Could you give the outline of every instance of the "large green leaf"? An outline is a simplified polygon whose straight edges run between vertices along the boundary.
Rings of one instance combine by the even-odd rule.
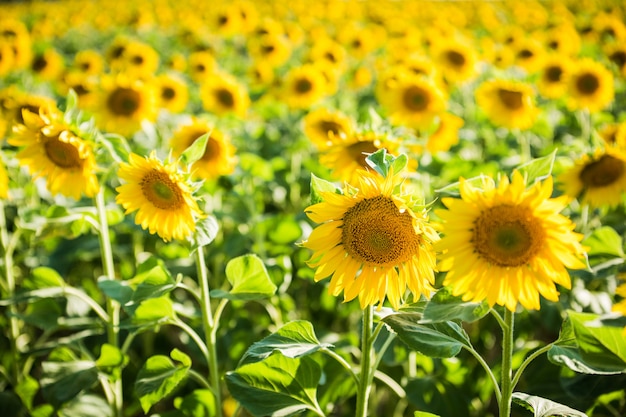
[[[532,184],[535,180],[542,180],[550,176],[553,168],[556,154],[556,149],[551,154],[538,158],[536,158],[518,167],[517,170],[524,175],[528,184]]]
[[[225,298],[233,300],[253,300],[266,298],[275,294],[277,288],[270,278],[265,266],[262,261],[257,255],[250,254],[240,256],[229,261],[226,266],[226,276],[231,286],[230,291],[216,290],[211,291],[211,296],[218,298]]]
[[[589,247],[588,252],[589,256],[606,255],[624,258],[623,242],[621,237],[611,226],[603,226],[594,230],[583,242],[584,245]]]
[[[512,393],[512,398],[514,402],[534,412],[534,417],[589,417],[584,413],[566,406],[538,396],[534,396],[519,392]]]
[[[241,359],[240,365],[260,361],[271,355],[273,352],[278,351],[284,355],[291,358],[295,358],[313,353],[323,348],[331,345],[320,343],[315,334],[312,324],[307,321],[292,321],[282,327],[276,332],[255,343],[250,346]]]
[[[139,399],[144,412],[147,413],[154,404],[171,394],[174,390],[186,377],[191,364],[191,359],[185,354],[177,349],[174,349],[170,354],[171,359],[163,355],[156,355],[151,357],[147,360],[139,371],[135,383],[135,391]]]
[[[292,416],[307,410],[314,410],[317,414],[322,415],[316,396],[316,392],[321,376],[321,370],[318,364],[310,357],[290,358],[276,352],[262,361],[243,365],[235,371],[228,372],[225,377],[228,388],[232,396],[238,401],[255,417],[267,416],[280,417]]]
[[[383,319],[406,345],[411,349],[421,353],[427,356],[443,358],[456,356],[462,348],[471,346],[470,340],[464,330],[457,324],[451,321],[439,323],[434,323],[420,324],[419,321],[422,315],[410,313],[402,313],[388,316]]]
[[[447,286],[437,291],[426,305],[420,323],[424,324],[429,323],[443,322],[453,320],[461,320],[467,322],[472,322],[477,320],[488,314],[490,307],[484,300],[482,303],[468,302],[464,302],[460,297],[456,297],[452,295],[451,291]]]
[[[42,391],[47,400],[54,405],[58,406],[72,399],[85,390],[90,388],[98,380],[98,371],[96,365],[93,361],[85,361],[77,360],[69,362],[60,362],[46,361],[42,363],[43,375],[41,379],[41,383]]]
[[[65,281],[61,275],[55,270],[51,268],[42,266],[33,269],[30,275],[24,281],[22,288],[30,290],[53,287],[61,287],[65,286]]]
[[[172,300],[168,297],[160,297],[158,298],[152,298],[142,301],[135,311],[133,318],[133,322],[137,323],[158,322],[164,321],[175,318],[176,316]]]

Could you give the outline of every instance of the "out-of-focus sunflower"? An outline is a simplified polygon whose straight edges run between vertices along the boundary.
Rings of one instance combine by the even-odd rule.
[[[302,244],[314,252],[307,264],[316,269],[314,280],[319,281],[330,276],[329,293],[338,297],[342,292],[345,303],[358,297],[361,308],[378,304],[380,309],[387,298],[394,309],[398,309],[403,301],[407,288],[413,293],[413,299],[417,300],[422,295],[429,296],[433,290],[435,262],[433,244],[438,238],[437,234],[429,223],[425,212],[415,210],[410,194],[406,194],[402,188],[402,178],[391,171],[384,179],[378,172],[360,170],[352,187],[346,186],[342,194],[322,192],[323,202],[308,207],[304,210],[310,219],[319,224]]]
[[[353,123],[350,117],[338,110],[331,110],[325,107],[321,107],[308,113],[303,120],[305,134],[318,149],[323,150],[329,147],[335,142],[335,138],[347,137],[351,135],[353,131]]]
[[[159,53],[151,46],[143,42],[134,41],[127,44],[123,52],[118,70],[122,71],[131,77],[145,79],[152,77],[156,74],[160,61]]]
[[[588,58],[584,58],[574,63],[572,72],[568,80],[568,105],[571,110],[585,109],[592,113],[600,111],[612,102],[614,98],[614,90],[613,77],[610,71],[600,63]]]
[[[239,15],[239,31],[243,34],[247,34],[253,31],[256,27],[259,21],[259,11],[256,6],[255,2],[247,0],[237,0],[231,4],[231,7],[236,10]]]
[[[188,64],[187,61],[187,57],[183,53],[179,52],[172,52],[164,61],[164,67],[169,70],[181,73],[187,71]]]
[[[15,69],[26,69],[30,64],[32,59],[33,43],[30,33],[25,23],[17,19],[6,18],[4,19],[0,19],[0,44],[4,44],[9,46],[13,53],[13,65]]]
[[[155,78],[155,83],[158,90],[158,106],[167,110],[172,113],[180,113],[184,111],[189,100],[189,94],[188,87],[184,79],[175,75],[161,74]]]
[[[208,132],[209,136],[205,151],[202,157],[192,165],[191,170],[194,176],[207,180],[214,179],[220,176],[231,174],[234,170],[236,165],[235,148],[232,144],[229,137],[210,122],[194,117],[190,122],[179,127],[173,134],[170,143],[174,156],[178,157],[197,139]]]
[[[461,40],[450,39],[438,41],[431,46],[431,52],[433,59],[446,81],[451,84],[456,84],[469,81],[477,75],[477,55],[475,51],[476,48],[468,40]]]
[[[382,106],[387,109],[391,123],[397,125],[403,125],[418,129],[430,127],[435,118],[446,110],[446,96],[436,84],[431,80],[422,76],[405,76],[390,84],[388,89],[382,92],[379,98]]]
[[[255,61],[247,72],[247,84],[252,92],[256,92],[266,90],[270,88],[275,79],[274,66],[263,61]]]
[[[511,129],[515,128],[524,130],[530,128],[534,123],[539,111],[535,105],[533,88],[528,84],[519,81],[494,79],[482,83],[475,91],[476,100],[478,105],[495,125]]]
[[[599,135],[603,140],[607,146],[619,148],[626,151],[626,121],[618,123],[609,123],[603,126],[598,132]]]
[[[539,72],[539,77],[537,81],[537,87],[539,92],[543,97],[551,99],[557,99],[562,97],[566,94],[568,86],[567,82],[568,76],[572,70],[572,61],[566,56],[553,54],[546,58]]]
[[[9,198],[9,177],[6,168],[4,160],[0,157],[0,199],[5,200]]]
[[[616,73],[621,75],[622,77],[626,77],[626,44],[622,43],[613,43],[605,46],[605,54],[611,62],[616,68]]]
[[[30,68],[32,73],[44,80],[53,81],[57,80],[65,67],[63,56],[53,48],[49,47],[44,50],[40,53],[35,54],[32,59]]]
[[[46,96],[29,94],[12,85],[0,91],[0,110],[4,119],[7,121],[7,128],[11,128],[13,124],[24,124],[23,111],[26,110],[39,115],[40,108],[52,108],[56,107],[55,101],[51,98]]]
[[[346,73],[347,80],[349,89],[357,90],[364,89],[371,86],[374,77],[372,69],[366,66],[359,65],[354,68]]]
[[[577,199],[582,203],[594,208],[605,206],[613,207],[619,205],[626,190],[626,151],[610,147],[604,149],[598,149],[591,154],[586,154],[575,161],[573,166],[561,173],[558,177],[560,187],[566,195]]]
[[[253,59],[258,62],[263,62],[275,68],[281,66],[288,60],[291,55],[292,51],[291,45],[284,35],[280,34],[266,34],[259,37],[252,37],[248,39],[247,48]]]
[[[516,43],[513,47],[515,58],[514,64],[522,68],[531,74],[536,73],[542,66],[545,55],[543,44],[537,39],[526,37]]]
[[[180,171],[175,163],[168,160],[162,161],[156,156],[156,152],[152,151],[148,157],[143,157],[134,153],[129,154],[129,162],[120,164],[118,175],[125,183],[117,188],[116,202],[125,209],[125,215],[135,212],[135,223],[146,229],[152,234],[157,234],[165,241],[186,239],[194,233],[197,220],[206,217],[199,207],[196,199],[193,195],[193,188],[184,174]]]
[[[438,116],[438,125],[435,131],[427,138],[426,149],[432,153],[449,151],[448,150],[459,142],[458,130],[464,125],[464,120],[456,115],[446,112],[444,112]]]
[[[241,32],[242,20],[241,10],[229,4],[225,3],[224,4],[220,4],[213,8],[211,10],[207,17],[209,29],[218,36],[225,37],[229,37]]]
[[[596,39],[598,43],[615,42],[622,42],[626,40],[626,25],[623,21],[623,16],[619,16],[618,14],[606,13],[597,13],[592,20],[592,25],[593,31],[596,35]]]
[[[83,194],[88,197],[92,197],[99,191],[99,184],[95,173],[97,167],[92,147],[90,143],[79,136],[63,121],[63,114],[55,108],[49,107],[41,107],[38,113],[33,113],[27,110],[23,111],[23,124],[16,124],[13,128],[13,134],[8,141],[11,145],[21,148],[16,156],[21,165],[28,167],[35,178],[45,177],[48,190],[54,195],[61,194],[79,200]]]
[[[72,69],[88,75],[100,75],[104,69],[104,59],[100,52],[93,49],[86,49],[77,52],[71,64]]]
[[[369,166],[366,161],[367,156],[381,149],[386,149],[388,153],[397,154],[399,150],[400,146],[397,140],[386,134],[367,130],[360,130],[356,129],[351,136],[333,136],[331,140],[333,143],[322,151],[319,159],[321,164],[329,169],[333,178],[351,183],[355,183],[359,175],[357,171],[361,169],[367,169]]]
[[[566,268],[577,269],[586,267],[583,261],[584,251],[580,243],[583,235],[573,232],[574,223],[559,213],[567,206],[567,197],[550,198],[553,190],[552,177],[527,187],[523,175],[515,171],[511,182],[504,176],[496,187],[494,180],[486,178],[480,188],[462,178],[460,182],[460,198],[442,198],[446,208],[435,212],[442,220],[439,229],[443,236],[436,246],[436,250],[441,251],[439,269],[447,272],[443,284],[452,288],[453,294],[462,296],[463,300],[478,302],[485,300],[492,306],[496,304],[504,306],[514,312],[519,302],[525,309],[540,309],[540,295],[551,301],[558,301],[557,284],[569,289],[571,285],[570,276]]]
[[[187,70],[191,79],[197,83],[202,83],[209,78],[218,70],[218,66],[214,56],[211,52],[205,51],[195,51],[190,54],[188,60],[188,65]]]
[[[321,70],[316,66],[312,64],[305,64],[289,70],[284,79],[280,92],[281,98],[289,107],[297,109],[304,109],[313,105],[322,99],[327,93],[327,82]]]
[[[111,68],[118,68],[123,65],[123,58],[124,52],[127,46],[131,41],[127,36],[117,35],[105,49],[105,61],[107,65]]]
[[[315,40],[310,49],[308,58],[310,62],[315,63],[322,61],[326,62],[335,68],[341,69],[345,66],[345,62],[347,55],[346,49],[336,41],[328,37],[324,37]]]
[[[12,48],[6,43],[0,41],[0,76],[3,76],[11,72],[14,68],[14,54]]]
[[[543,33],[542,42],[550,53],[554,53],[563,56],[574,57],[579,53],[581,45],[580,35],[574,26],[570,23],[563,23]]]
[[[154,121],[158,113],[158,102],[157,92],[153,84],[119,74],[115,76],[102,76],[101,81],[101,89],[99,96],[98,110],[95,114],[96,120],[101,130],[120,134],[126,136],[132,135],[139,130],[143,120]]]
[[[347,24],[342,29],[341,27],[337,36],[338,42],[346,48],[350,56],[359,59],[363,59],[371,53],[377,46],[378,39],[376,38],[372,27],[356,25],[357,24]]]
[[[202,103],[204,109],[217,115],[232,114],[242,117],[245,116],[250,104],[250,100],[246,86],[242,83],[234,76],[228,73],[220,72],[215,74],[204,82],[201,86],[200,94]]]
[[[66,96],[71,88],[76,93],[78,100],[78,106],[83,109],[90,110],[94,110],[96,107],[98,102],[99,82],[99,77],[93,76],[73,69],[72,71],[66,72],[56,84],[56,88],[60,96]]]

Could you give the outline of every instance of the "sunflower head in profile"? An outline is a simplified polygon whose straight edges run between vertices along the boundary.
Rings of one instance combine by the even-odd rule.
[[[331,146],[335,142],[341,138],[351,136],[353,129],[353,122],[347,115],[338,110],[332,110],[325,107],[321,107],[308,113],[303,119],[304,131],[309,140],[319,149],[323,150]],[[339,139],[335,140],[336,136]]]
[[[164,241],[177,240],[184,240],[192,235],[196,228],[196,222],[205,216],[199,207],[197,201],[193,195],[193,187],[185,176],[175,163],[168,160],[162,161],[156,156],[156,152],[152,151],[148,157],[143,157],[134,153],[130,154],[128,163],[122,163],[119,168],[118,175],[125,183],[116,188],[117,193],[116,200],[125,210],[125,214],[135,213],[135,223],[141,226],[144,230],[148,229],[151,234],[158,234]]]
[[[122,74],[115,76],[106,76],[102,78],[98,107],[100,111],[96,112],[96,121],[102,130],[128,136],[132,135],[140,129],[142,120],[154,121],[158,113],[158,100],[157,91],[153,83],[145,82]]]
[[[13,126],[13,136],[8,140],[11,145],[19,147],[20,151],[16,155],[21,165],[28,167],[34,177],[45,177],[47,189],[54,195],[61,194],[79,200],[82,195],[93,198],[99,189],[98,180],[96,176],[97,167],[92,146],[89,141],[85,140],[70,126],[64,122],[62,113],[55,107],[41,107],[37,114],[27,110],[23,110],[23,122]]]
[[[568,80],[568,107],[573,110],[585,109],[592,113],[600,111],[613,101],[614,97],[614,85],[613,76],[609,70],[600,63],[589,58],[584,58],[575,63],[574,68]]]
[[[214,179],[222,175],[226,175],[231,174],[234,170],[236,165],[235,148],[232,144],[228,136],[209,122],[193,117],[190,123],[181,126],[174,133],[170,141],[170,145],[174,156],[178,157],[201,136],[209,133],[209,136],[204,153],[200,159],[193,163],[191,170],[193,175],[205,180]]]
[[[250,98],[246,86],[231,74],[227,73],[216,73],[202,84],[200,93],[203,107],[206,111],[219,115],[232,114],[242,117],[246,114],[250,105]]]
[[[572,167],[561,173],[558,177],[560,187],[566,195],[580,200],[581,204],[587,204],[591,207],[617,206],[626,192],[626,150],[610,147],[604,149],[598,149],[592,154],[586,154],[577,160]]]
[[[534,90],[530,85],[519,81],[495,79],[483,82],[477,89],[475,93],[476,99],[478,105],[486,115],[495,125],[511,129],[515,128],[524,130],[530,128],[534,123],[539,111],[536,106],[534,100]]]
[[[460,198],[443,198],[442,202],[446,208],[434,211],[441,221],[437,226],[443,236],[436,246],[437,251],[441,251],[439,269],[447,272],[443,284],[450,287],[455,295],[461,295],[463,300],[478,302],[485,300],[492,306],[496,304],[504,306],[511,311],[515,311],[519,302],[525,309],[540,309],[540,295],[551,301],[558,301],[557,284],[569,289],[572,283],[567,268],[574,269],[585,268],[584,250],[580,243],[582,235],[574,232],[574,223],[559,212],[567,206],[567,197],[550,198],[553,190],[552,176],[529,187],[520,172],[515,171],[510,182],[507,177],[502,178],[497,186],[491,178],[484,178],[480,187],[474,182],[460,179]]]
[[[433,243],[438,239],[438,235],[430,224],[424,211],[416,210],[412,198],[403,191],[403,178],[392,169],[384,176],[376,171],[359,170],[357,181],[350,186],[345,187],[342,194],[330,192],[321,192],[322,201],[305,208],[306,215],[317,225],[302,246],[314,251],[307,264],[316,269],[314,280],[318,281],[330,277],[329,292],[335,297],[342,293],[345,302],[358,298],[361,308],[376,305],[381,308],[386,298],[395,310],[403,303],[407,287],[416,299],[423,294],[428,296],[433,289],[435,262]]]

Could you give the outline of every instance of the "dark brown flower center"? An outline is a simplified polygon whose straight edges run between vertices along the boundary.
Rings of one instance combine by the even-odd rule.
[[[234,106],[235,102],[234,96],[230,90],[223,88],[221,88],[216,90],[215,94],[218,101],[221,105],[228,108],[232,108]]]
[[[80,157],[78,149],[74,146],[72,144],[61,141],[56,138],[52,138],[44,143],[45,152],[49,160],[59,167],[64,169],[79,168],[82,166],[82,160]]]
[[[523,106],[523,96],[522,92],[500,88],[497,92],[498,97],[501,102],[507,109],[512,110],[520,110]]]
[[[591,73],[585,73],[578,76],[576,82],[576,87],[579,92],[584,95],[592,95],[598,90],[600,86],[600,82],[598,78],[595,74]]]
[[[352,160],[356,162],[361,166],[365,168],[370,166],[366,163],[367,156],[377,151],[378,149],[372,141],[359,141],[347,147],[347,151],[350,155]]]
[[[136,113],[140,106],[141,98],[140,93],[133,89],[120,87],[114,90],[109,96],[107,102],[107,108],[114,114],[118,116],[130,117]]]
[[[459,68],[465,65],[466,61],[466,60],[465,56],[461,53],[457,51],[454,51],[450,50],[452,51],[447,51],[445,55],[448,62],[453,66]]]
[[[429,92],[425,89],[417,86],[411,86],[405,90],[402,97],[403,103],[407,109],[414,112],[418,112],[423,111],[428,108],[428,106],[430,103],[430,96]]]
[[[625,164],[623,160],[609,155],[602,155],[599,159],[589,163],[581,170],[579,177],[585,188],[598,188],[607,186],[612,184],[624,174],[625,168]]]
[[[302,78],[297,80],[295,84],[295,88],[296,92],[302,94],[307,93],[311,91],[313,87],[313,85],[310,80],[305,78]]]

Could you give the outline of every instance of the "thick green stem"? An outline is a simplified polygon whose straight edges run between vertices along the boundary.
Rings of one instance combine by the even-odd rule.
[[[367,417],[368,401],[371,388],[371,383],[374,370],[370,368],[372,364],[373,344],[374,341],[372,337],[373,331],[373,310],[371,306],[367,306],[363,311],[362,328],[361,353],[361,367],[357,397],[357,405],[355,417]]]
[[[99,226],[99,240],[104,276],[108,279],[115,280],[115,270],[106,212],[106,205],[104,195],[104,187],[102,187],[95,197],[95,203],[97,211]],[[109,318],[109,322],[107,328],[108,343],[113,346],[119,347],[120,304],[112,299],[107,297],[107,310]],[[113,381],[114,387],[114,403],[112,406],[115,417],[123,417],[123,392],[122,379],[119,378]]]
[[[511,411],[511,404],[513,387],[512,380],[512,359],[514,339],[513,337],[514,327],[514,313],[505,308],[504,323],[502,327],[503,334],[502,347],[502,359],[501,390],[501,400],[499,404],[499,417],[510,417]]]
[[[0,244],[2,248],[4,262],[5,276],[5,280],[7,292],[7,298],[12,298],[15,294],[15,289],[16,285],[15,278],[13,274],[13,251],[9,244],[9,236],[6,221],[4,205],[0,199]],[[9,309],[10,335],[10,346],[13,359],[13,383],[17,385],[22,381],[22,374],[20,368],[19,352],[17,342],[20,332],[18,319],[16,318],[17,310],[15,304],[10,304]]]
[[[207,349],[208,350],[206,359],[209,367],[209,378],[215,397],[215,401],[217,417],[222,417],[222,405],[221,390],[216,345],[217,324],[214,319],[211,307],[210,288],[208,282],[208,272],[205,261],[203,247],[199,246],[195,252],[198,279],[201,289],[201,295],[202,301],[201,306],[203,327],[205,334]]]

